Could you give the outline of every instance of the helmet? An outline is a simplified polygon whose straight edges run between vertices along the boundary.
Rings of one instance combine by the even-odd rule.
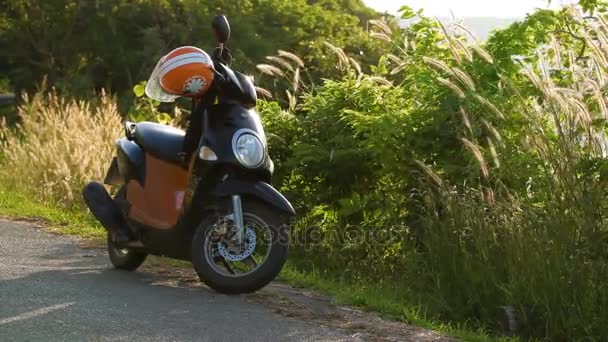
[[[199,97],[206,93],[212,83],[214,73],[213,62],[207,53],[198,48],[190,46],[183,46],[172,51],[160,59],[150,77],[145,90],[146,93],[149,97],[162,102],[172,102],[179,97]]]

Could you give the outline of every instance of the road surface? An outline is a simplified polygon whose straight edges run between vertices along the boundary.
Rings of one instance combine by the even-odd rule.
[[[53,235],[28,223],[0,220],[0,341],[253,341],[350,341],[358,339],[345,330],[325,327],[318,323],[307,322],[277,314],[267,306],[249,301],[246,296],[228,296],[218,294],[204,287],[175,287],[159,285],[154,274],[143,272],[129,273],[112,269],[107,258],[102,251],[81,249],[76,239]]]

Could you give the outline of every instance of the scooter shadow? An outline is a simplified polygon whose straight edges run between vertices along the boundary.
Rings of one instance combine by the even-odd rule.
[[[201,282],[191,267],[178,266],[173,262],[169,262],[167,259],[155,256],[149,256],[142,266],[137,270],[132,272],[114,269],[109,263],[107,252],[101,247],[80,248],[77,252],[68,247],[74,246],[68,243],[55,246],[39,257],[47,263],[57,264],[51,268],[63,271],[69,271],[75,274],[92,274],[97,273],[113,280],[132,283],[136,281],[145,284],[160,287],[178,288],[201,291],[208,293],[217,293],[206,286]]]

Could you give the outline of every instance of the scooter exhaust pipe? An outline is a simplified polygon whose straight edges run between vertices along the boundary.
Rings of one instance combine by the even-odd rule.
[[[90,182],[83,188],[82,193],[83,197],[86,204],[94,216],[109,233],[113,234],[113,238],[118,242],[126,242],[131,238],[127,228],[124,219],[121,214],[119,209],[103,185],[97,182]]]

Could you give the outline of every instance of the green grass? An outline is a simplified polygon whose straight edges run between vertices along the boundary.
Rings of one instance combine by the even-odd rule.
[[[323,276],[318,272],[306,272],[298,270],[294,262],[289,261],[278,278],[294,286],[314,289],[334,296],[339,303],[356,306],[369,311],[374,311],[386,317],[433,330],[468,341],[509,341],[509,339],[492,337],[482,330],[477,330],[467,326],[456,326],[439,322],[427,318],[422,309],[408,302],[402,291],[375,286],[364,286],[337,280],[337,277]],[[39,219],[49,224],[49,228],[54,232],[62,234],[71,235],[90,240],[104,240],[106,231],[93,219],[91,215],[81,210],[67,210],[51,203],[42,203],[18,191],[8,189],[0,183],[0,216],[16,219]],[[163,262],[173,267],[188,267],[187,263],[175,261],[163,257]]]
[[[355,306],[367,311],[374,311],[385,317],[432,330],[467,341],[518,341],[518,339],[492,336],[482,329],[478,329],[465,325],[455,325],[444,323],[428,318],[423,308],[408,302],[407,296],[402,289],[384,287],[376,285],[368,286],[337,280],[340,278],[329,275],[323,275],[315,271],[307,272],[299,270],[294,261],[288,261],[279,278],[293,286],[314,289],[334,296],[338,303]]]
[[[62,234],[71,235],[86,239],[101,239],[105,237],[105,230],[93,219],[91,215],[80,210],[67,210],[49,203],[42,203],[34,200],[26,195],[14,190],[10,190],[0,185],[0,216],[16,219],[39,219],[45,221],[50,225],[53,232],[57,232]]]

